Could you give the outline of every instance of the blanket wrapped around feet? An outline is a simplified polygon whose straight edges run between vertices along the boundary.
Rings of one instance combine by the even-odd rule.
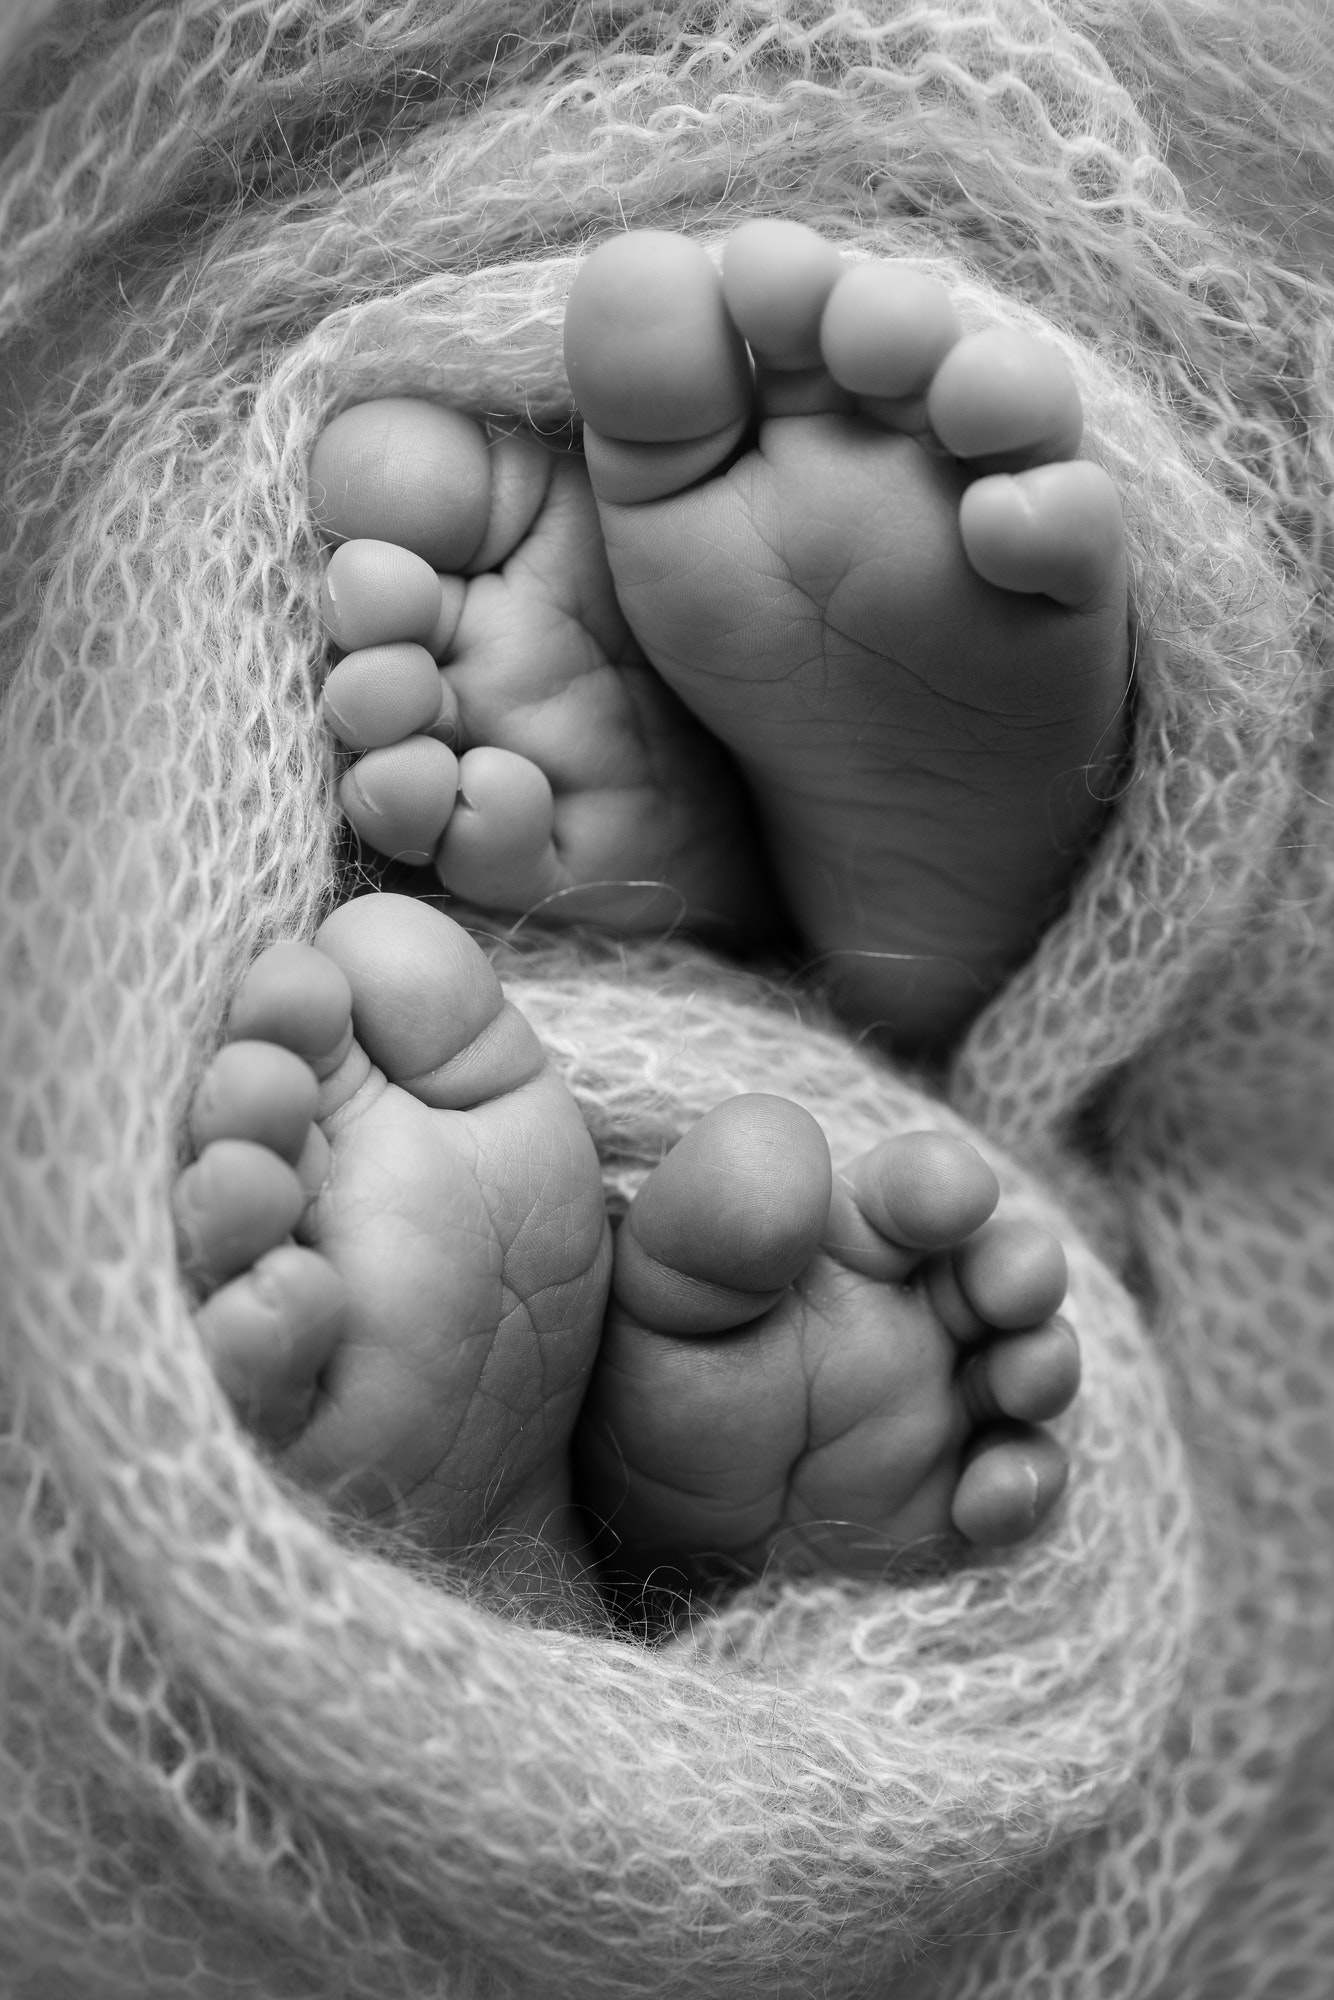
[[[1334,398],[1323,220],[1334,198],[1334,45],[1321,0],[872,0],[862,9],[797,0],[21,0],[0,22],[0,332],[5,344],[2,742],[3,1441],[0,1445],[0,1964],[12,2000],[149,1996],[850,1995],[1325,1996],[1334,1959],[1334,839],[1325,651]],[[768,1578],[659,1645],[497,1609],[339,1534],[242,1436],[203,1362],[175,1268],[167,1202],[187,1100],[241,970],[266,940],[307,933],[338,888],[332,750],[316,719],[322,656],[305,459],[329,413],[367,393],[422,392],[504,421],[566,422],[559,315],[580,245],[623,224],[685,227],[709,239],[760,213],[812,219],[858,254],[904,254],[945,274],[970,317],[1045,322],[1071,354],[1089,410],[1089,444],[1125,495],[1136,627],[1135,757],[1107,831],[1063,915],[958,1051],[938,1117],[963,1116],[1072,1210],[1138,1305],[1079,1247],[1073,1265],[1089,1385],[1066,1427],[1076,1471],[1057,1522],[1029,1548],[904,1583]],[[506,962],[624,1185],[714,1097],[783,1077],[846,1149],[923,1110],[910,1087],[774,989],[670,944],[602,955],[569,942]]]

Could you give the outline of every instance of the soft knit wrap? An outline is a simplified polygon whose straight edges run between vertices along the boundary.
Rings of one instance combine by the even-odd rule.
[[[0,896],[3,1327],[0,1579],[0,1968],[10,2000],[233,1996],[1004,1996],[1004,2000],[1327,1995],[1334,1956],[1334,1023],[1334,849],[1326,674],[1334,293],[1323,274],[1334,57],[1321,1],[1055,0],[618,0],[12,0],[0,24],[0,336],[5,344]],[[859,255],[902,254],[944,272],[969,318],[1044,323],[1072,356],[1089,414],[1087,445],[1124,494],[1136,632],[1134,764],[1066,912],[964,1041],[938,1106],[802,1008],[796,995],[680,948],[559,945],[506,959],[506,972],[572,1082],[620,1191],[699,1110],[735,1089],[783,1087],[810,1104],[845,1155],[899,1124],[964,1117],[994,1148],[1015,1202],[1063,1202],[1089,1381],[1065,1429],[1075,1476],[1053,1527],[1017,1553],[875,1585],[771,1576],[657,1645],[514,1610],[352,1539],[280,1479],[238,1428],[202,1357],[175,1265],[168,1202],[187,1102],[241,971],[266,940],[308,933],[339,887],[306,455],[329,414],[364,395],[409,390],[498,419],[566,420],[561,304],[582,245],[626,224],[721,234],[761,213],[809,218]]]

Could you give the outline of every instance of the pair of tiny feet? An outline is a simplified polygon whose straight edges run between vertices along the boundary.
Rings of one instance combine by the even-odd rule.
[[[345,655],[325,690],[330,723],[361,759],[343,784],[348,816],[373,846],[435,866],[452,892],[496,908],[659,928],[667,914],[757,940],[783,907],[850,1012],[921,1048],[947,1041],[1033,937],[1090,838],[1120,745],[1127,656],[1124,556],[1115,490],[1074,456],[1082,415],[1069,371],[1043,344],[1001,329],[964,336],[944,289],[901,265],[848,267],[812,232],[776,222],[739,230],[718,271],[690,242],[650,232],[604,246],[575,281],[567,322],[567,363],[586,426],[583,458],[402,398],[344,412],[312,455],[312,497],[337,549],[326,576],[325,619]],[[1065,1481],[1063,1454],[1040,1426],[1074,1395],[1078,1350],[1057,1319],[1065,1263],[1049,1234],[993,1217],[995,1179],[961,1140],[896,1137],[835,1177],[815,1122],[780,1099],[744,1098],[711,1114],[652,1174],[611,1245],[592,1150],[572,1104],[478,951],[446,917],[398,898],[365,898],[335,915],[314,948],[279,946],[251,970],[191,1119],[199,1156],[177,1193],[186,1262],[209,1295],[199,1322],[224,1385],[296,1473],[369,1512],[406,1513],[436,1548],[461,1548],[502,1526],[577,1547],[587,1520],[608,1521],[632,1571],[718,1554],[754,1566],[792,1538],[842,1567],[953,1528],[980,1544],[1019,1540],[1045,1517]]]

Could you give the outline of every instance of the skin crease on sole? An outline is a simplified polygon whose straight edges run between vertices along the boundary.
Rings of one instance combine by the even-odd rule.
[[[735,1098],[703,1119],[648,1178],[610,1246],[597,1161],[576,1109],[479,949],[448,919],[413,899],[367,895],[335,912],[312,947],[279,944],[255,962],[231,1009],[228,1040],[202,1082],[190,1119],[198,1155],[176,1190],[183,1261],[204,1292],[199,1329],[225,1389],[292,1474],[361,1513],[406,1524],[437,1553],[468,1547],[498,1528],[578,1551],[585,1515],[612,1526],[622,1566],[719,1551],[755,1563],[783,1536],[818,1537],[820,1521],[853,1523],[821,1541],[829,1559],[849,1568],[868,1537],[883,1547],[955,1530],[982,1544],[1021,1539],[1045,1518],[1065,1482],[1064,1456],[1043,1426],[1076,1392],[1078,1348],[1058,1317],[1065,1262],[1050,1233],[995,1216],[996,1181],[970,1146],[934,1133],[894,1138],[835,1175],[819,1125],[786,1099]]]
[[[952,1041],[1052,915],[1099,824],[1121,751],[1128,670],[1125,558],[1116,490],[1099,468],[1075,456],[1083,420],[1073,380],[1058,350],[1005,327],[964,335],[944,288],[903,264],[849,266],[808,229],[778,222],[746,225],[727,244],[721,272],[690,240],[650,231],[612,239],[577,275],[566,318],[566,359],[584,421],[584,461],[517,435],[492,439],[455,412],[401,398],[345,410],[312,457],[312,499],[335,548],[325,614],[342,659],[325,696],[334,731],[361,756],[343,782],[345,810],[369,845],[425,862],[465,901],[661,929],[665,911],[740,944],[768,933],[782,910],[845,1010],[901,1047],[930,1051]]]

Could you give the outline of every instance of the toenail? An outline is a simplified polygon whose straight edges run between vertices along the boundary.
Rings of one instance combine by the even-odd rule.
[[[951,1511],[954,1524],[966,1539],[980,1546],[1004,1547],[1027,1539],[1058,1498],[1067,1483],[1069,1464],[1054,1442],[1037,1437],[1017,1451],[1007,1439],[1020,1442],[1014,1429],[996,1431],[979,1452],[964,1468]]]
[[[1031,521],[1036,513],[1029,485],[1009,474],[997,475],[1004,480],[1010,504]]]
[[[253,1300],[266,1311],[277,1312],[284,1307],[284,1297],[282,1285],[271,1271],[256,1267],[250,1274],[250,1289]]]
[[[360,764],[353,767],[348,777],[348,781],[360,804],[371,814],[377,817],[384,817],[384,807],[374,798],[372,789],[363,778]]]
[[[444,744],[426,735],[413,735],[394,745],[370,751],[344,774],[339,787],[340,799],[356,830],[378,851],[405,862],[424,866],[434,852],[455,808],[459,769],[458,760]]]

